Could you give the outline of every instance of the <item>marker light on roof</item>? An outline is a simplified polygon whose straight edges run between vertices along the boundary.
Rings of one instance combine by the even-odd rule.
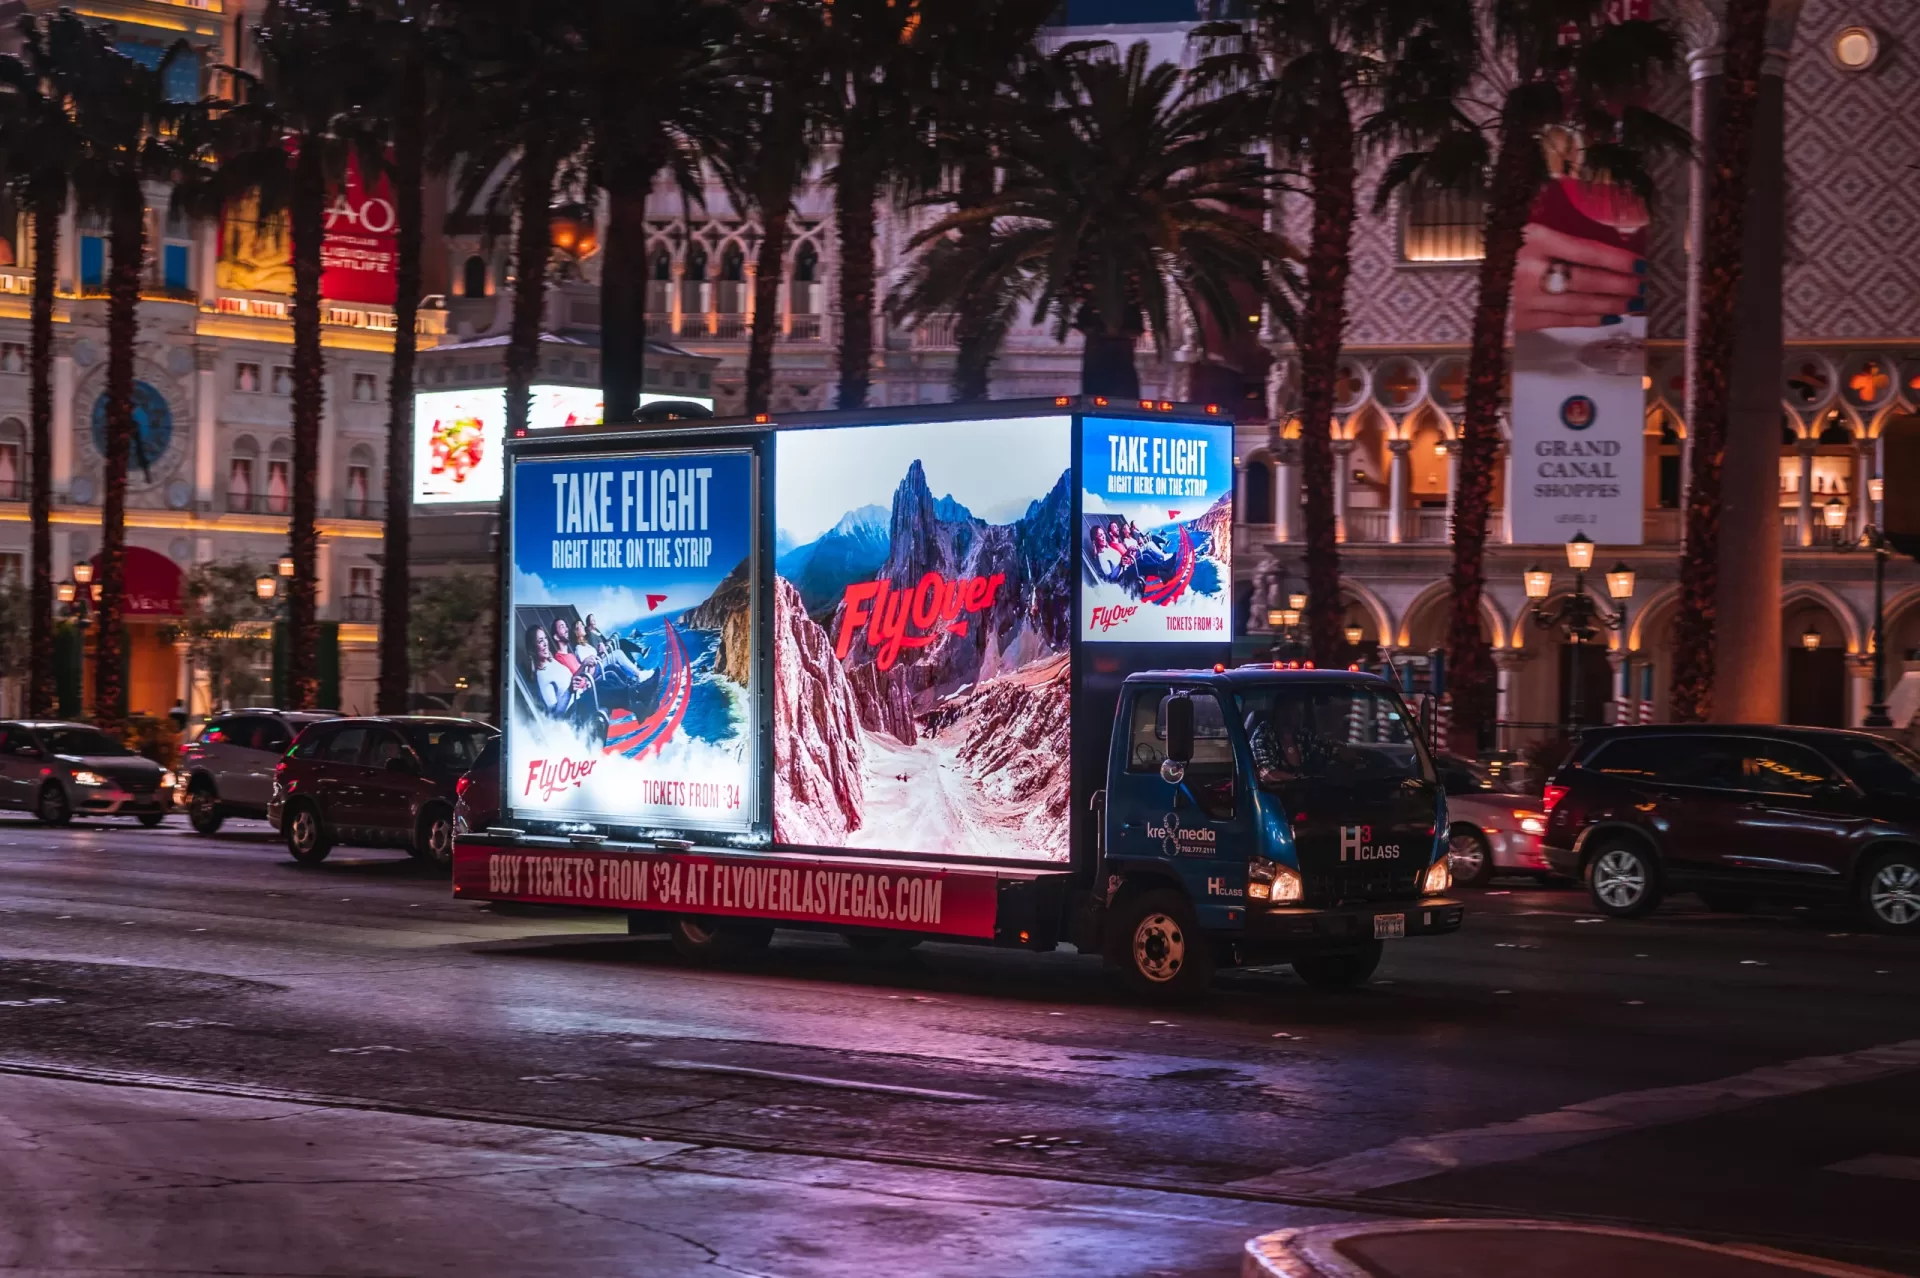
[[[1311,670],[1315,669],[1315,665],[1311,660],[1304,662],[1302,668],[1307,670]]]
[[[1224,673],[1225,667],[1223,664],[1217,663],[1213,667],[1214,673]]]

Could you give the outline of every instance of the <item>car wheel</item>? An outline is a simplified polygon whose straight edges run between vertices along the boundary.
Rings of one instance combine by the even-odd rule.
[[[1479,830],[1471,826],[1454,826],[1449,835],[1448,852],[1449,868],[1454,886],[1464,888],[1476,888],[1485,886],[1493,876],[1495,866],[1489,842]]]
[[[453,817],[451,811],[441,806],[432,806],[423,811],[417,824],[413,839],[408,849],[412,856],[433,866],[444,869],[451,866],[453,849]]]
[[[146,813],[137,815],[138,824],[146,828],[154,828],[159,826],[165,817],[163,813]]]
[[[1305,983],[1317,989],[1335,991],[1352,989],[1366,981],[1376,970],[1384,954],[1384,942],[1374,940],[1366,947],[1356,951],[1306,956],[1295,959],[1292,964],[1296,973]]]
[[[195,831],[203,835],[212,835],[218,832],[224,821],[224,816],[219,808],[217,794],[212,784],[204,780],[195,784],[189,795],[187,807],[190,824]]]
[[[314,866],[325,860],[332,849],[319,812],[311,802],[302,802],[290,807],[284,819],[285,840],[290,854],[298,863]]]
[[[1211,983],[1215,966],[1212,944],[1199,928],[1190,902],[1182,892],[1163,888],[1142,892],[1121,905],[1107,939],[1106,959],[1108,967],[1134,996],[1155,1003],[1182,1003],[1200,999]]]
[[[36,812],[42,823],[52,826],[64,826],[70,823],[72,816],[70,803],[63,788],[56,782],[51,781],[43,786],[37,801]]]
[[[1643,916],[1655,908],[1661,897],[1657,868],[1644,845],[1625,840],[1603,844],[1589,859],[1586,876],[1590,897],[1596,909],[1611,916],[1626,918]]]
[[[765,950],[770,944],[774,929],[770,924],[686,915],[675,916],[670,929],[670,938],[674,948],[682,957],[698,961],[717,962],[744,959]]]
[[[1866,923],[1877,931],[1901,934],[1920,934],[1920,853],[1904,850],[1887,853],[1871,862],[1861,879],[1860,904]]]

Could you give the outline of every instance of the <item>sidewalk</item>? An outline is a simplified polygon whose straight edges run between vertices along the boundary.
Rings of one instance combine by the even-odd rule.
[[[1243,1265],[1242,1278],[1593,1278],[1616,1278],[1624,1273],[1649,1278],[1896,1278],[1886,1272],[1758,1247],[1718,1245],[1626,1229],[1524,1220],[1440,1220],[1413,1222],[1352,1222],[1278,1231],[1249,1241]]]

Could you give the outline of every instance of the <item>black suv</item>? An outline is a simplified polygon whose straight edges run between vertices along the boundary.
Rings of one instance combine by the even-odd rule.
[[[1555,871],[1584,878],[1596,909],[1621,918],[1646,914],[1670,891],[1696,891],[1711,909],[1741,911],[1760,898],[1853,905],[1865,923],[1881,931],[1920,935],[1920,756],[1890,741],[1862,732],[1779,726],[1667,725],[1588,730],[1545,788],[1546,854]]]

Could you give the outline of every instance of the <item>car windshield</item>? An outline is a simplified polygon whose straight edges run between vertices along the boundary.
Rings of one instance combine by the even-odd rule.
[[[1366,781],[1433,780],[1433,770],[1406,707],[1390,689],[1363,684],[1328,683],[1256,688],[1238,693],[1238,703],[1260,785],[1271,788],[1305,780]]]
[[[492,728],[474,725],[414,724],[405,729],[408,738],[426,769],[438,776],[459,776],[470,770],[484,748],[497,734]]]
[[[1834,743],[1822,742],[1826,750],[1861,787],[1870,794],[1920,795],[1920,757],[1897,743],[1844,739]]]
[[[131,756],[134,752],[95,728],[77,727],[39,728],[39,735],[44,745],[52,754],[85,757]]]

